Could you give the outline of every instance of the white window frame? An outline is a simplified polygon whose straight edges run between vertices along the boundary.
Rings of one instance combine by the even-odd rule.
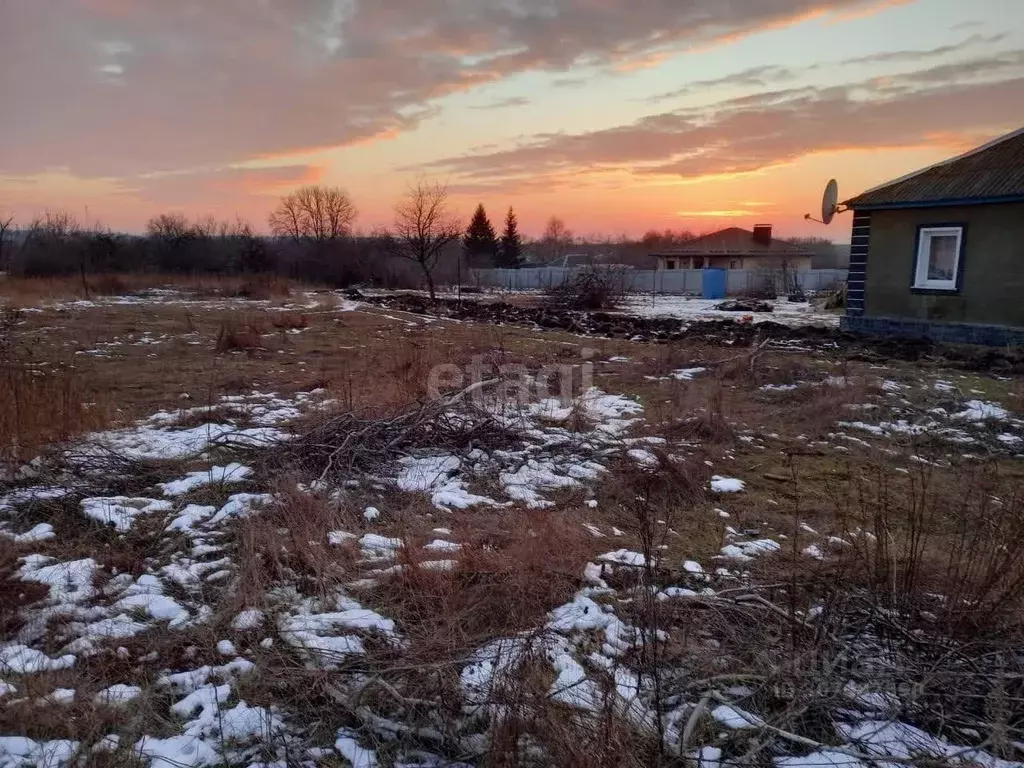
[[[934,227],[924,227],[920,229],[913,288],[918,289],[945,291],[954,292],[958,290],[958,283],[963,240],[963,226],[936,226]],[[952,280],[945,280],[927,279],[931,247],[931,237],[956,235],[956,251]]]

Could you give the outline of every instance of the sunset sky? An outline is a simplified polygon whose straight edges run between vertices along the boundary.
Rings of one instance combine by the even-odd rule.
[[[306,182],[340,185],[349,191],[360,210],[359,230],[390,223],[393,204],[419,175],[449,182],[455,210],[467,216],[482,201],[496,220],[513,204],[527,233],[539,234],[548,216],[558,214],[575,234],[639,234],[651,228],[710,229],[770,222],[784,235],[813,234],[848,240],[848,216],[828,227],[803,221],[804,212],[820,210],[821,188],[834,175],[844,198],[1024,125],[1024,7],[1017,0],[0,0],[0,208],[23,221],[47,208],[69,210],[87,222],[138,232],[152,214],[169,211],[246,218],[261,230],[278,195]]]

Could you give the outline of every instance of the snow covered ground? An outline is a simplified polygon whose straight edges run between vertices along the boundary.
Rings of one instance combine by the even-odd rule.
[[[753,313],[718,311],[714,307],[722,301],[670,295],[647,295],[631,294],[620,307],[620,313],[646,317],[669,317],[695,321],[710,320],[742,320],[754,323],[769,321],[792,326],[839,327],[840,314],[817,311],[811,303],[788,302],[784,297],[773,302],[774,311],[769,313]]]
[[[705,768],[726,768],[758,745],[756,766],[875,768],[929,759],[939,764],[1012,768],[1014,747],[1005,743],[1002,759],[975,725],[925,731],[914,701],[870,689],[863,670],[893,662],[893,647],[864,642],[856,647],[860,665],[843,666],[807,733],[782,728],[778,696],[766,697],[732,667],[742,655],[723,636],[777,617],[779,635],[796,624],[825,639],[835,632],[822,605],[781,618],[771,590],[761,591],[751,569],[791,549],[797,530],[750,526],[762,513],[745,505],[764,478],[721,465],[738,451],[707,461],[703,504],[690,504],[722,535],[705,558],[697,556],[679,523],[680,503],[658,508],[641,494],[619,490],[610,511],[600,491],[631,472],[654,481],[703,446],[650,434],[651,403],[602,384],[567,402],[552,399],[510,405],[494,398],[455,413],[474,440],[466,446],[413,447],[379,470],[330,486],[249,460],[263,450],[293,442],[296,418],[331,404],[321,389],[289,396],[259,391],[225,397],[215,405],[161,411],[125,428],[93,434],[68,446],[64,473],[0,495],[0,544],[14,548],[5,590],[25,597],[0,644],[0,715],[26,726],[0,733],[0,768],[43,768],[98,763],[267,768],[326,765],[427,767],[485,765],[499,734],[518,733],[523,764],[556,765],[537,720],[565,724],[575,744],[597,745],[612,723],[632,733],[634,755],[656,743],[665,755]],[[536,564],[535,585],[568,578],[573,585],[532,623],[442,660],[409,657],[418,642],[409,624],[446,608],[456,590],[503,577],[473,564],[498,555],[501,536],[473,536],[451,522],[475,514],[482,527],[503,516],[529,548],[564,545],[537,523],[567,497],[591,552],[570,575]],[[898,442],[930,436],[955,457],[970,451],[1011,458],[1024,444],[1024,424],[1008,406],[957,381],[895,382],[877,373],[869,402],[853,403],[824,439],[793,438],[803,449],[827,454],[874,447],[891,462]],[[821,534],[801,523],[799,551],[816,565],[827,564],[874,535],[857,527]],[[828,377],[760,388],[764,397],[784,397],[800,389],[853,390],[851,381],[830,371]],[[653,386],[686,388],[710,378],[708,368],[673,362]],[[126,478],[98,476],[94,468],[115,454],[147,469],[123,491]],[[772,432],[739,429],[738,445],[768,458],[780,452]],[[698,319],[709,302],[664,297],[662,310]],[[811,321],[806,305],[785,305],[758,320]],[[316,531],[306,525],[312,514],[296,497],[325,505],[330,526]],[[692,655],[656,671],[648,660],[653,647]],[[51,737],[36,721],[65,719],[77,738]],[[425,606],[405,602],[417,584],[431,596]],[[288,503],[298,505],[294,517],[277,514]],[[255,539],[262,520],[273,539]]]

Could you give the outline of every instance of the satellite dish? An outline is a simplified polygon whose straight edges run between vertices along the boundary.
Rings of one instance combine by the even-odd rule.
[[[835,215],[838,210],[838,185],[836,179],[831,179],[826,186],[823,196],[822,203],[822,222],[827,225],[830,224]]]

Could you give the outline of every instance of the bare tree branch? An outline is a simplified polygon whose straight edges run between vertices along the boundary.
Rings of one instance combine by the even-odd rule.
[[[350,235],[358,213],[356,206],[344,190],[337,187],[305,186],[282,198],[278,205],[269,217],[269,224],[273,235],[296,240],[311,239],[318,242],[330,241]]]
[[[4,216],[0,215],[0,271],[5,270],[7,256],[5,255],[8,233],[11,229],[13,225],[14,219],[13,215]]]
[[[443,251],[451,244],[461,239],[461,222],[448,212],[448,185],[438,182],[428,182],[421,179],[411,185],[406,195],[395,207],[395,252],[400,256],[416,262],[423,271],[431,299],[435,298],[433,272]]]

